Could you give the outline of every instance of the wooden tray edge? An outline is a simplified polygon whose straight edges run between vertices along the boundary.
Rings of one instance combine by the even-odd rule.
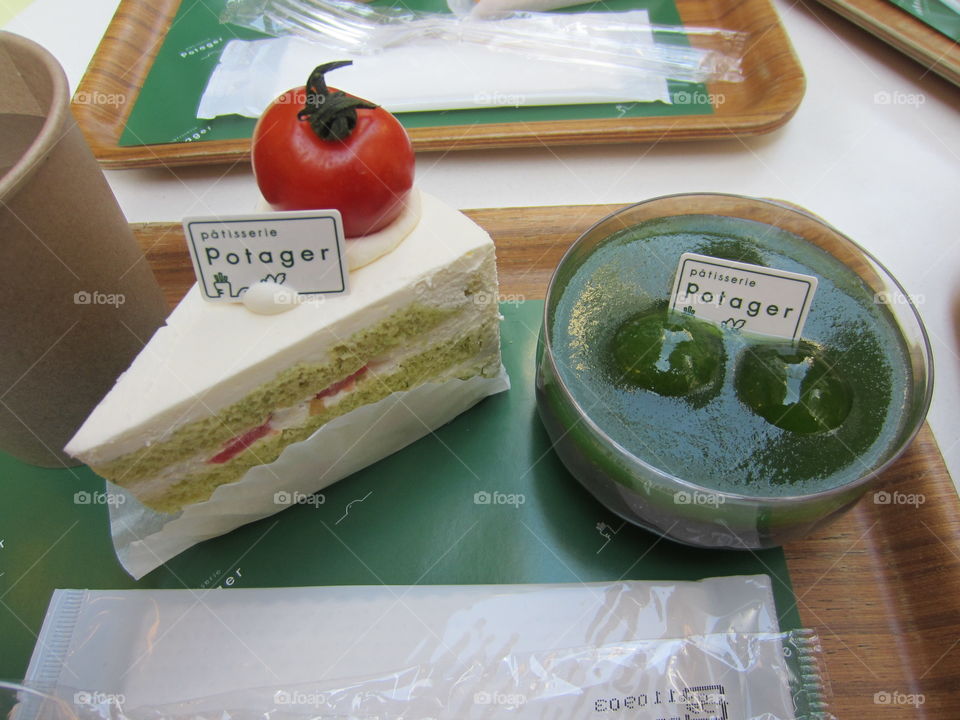
[[[854,24],[895,48],[928,69],[956,85],[960,85],[960,46],[941,33],[905,11],[882,0],[818,0],[818,2]]]

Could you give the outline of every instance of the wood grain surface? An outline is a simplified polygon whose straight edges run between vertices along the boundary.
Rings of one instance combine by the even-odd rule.
[[[802,622],[819,633],[824,649],[824,664],[832,689],[832,710],[840,720],[929,718],[940,720],[958,717],[957,686],[960,671],[960,506],[953,484],[929,427],[924,426],[916,440],[886,475],[889,504],[869,493],[854,509],[812,537],[788,546],[786,551]],[[513,299],[540,299],[563,252],[588,227],[621,205],[486,209],[465,212],[491,234],[496,244],[502,297]],[[134,230],[172,307],[195,281],[179,224],[134,224]]]
[[[956,85],[960,85],[960,45],[912,15],[884,0],[817,0],[822,4],[874,35]]]
[[[742,82],[717,82],[707,88],[714,99],[714,114],[702,115],[464,125],[413,129],[409,130],[416,151],[593,144],[636,141],[691,140],[767,133],[781,126],[793,116],[804,94],[805,80],[800,64],[769,0],[675,0],[685,25],[735,29],[748,35],[742,66],[744,78]],[[117,146],[125,123],[181,0],[122,0],[74,97],[78,98],[123,96],[127,101],[120,105],[73,102],[73,112],[89,144],[104,167],[115,168],[227,163],[249,157],[249,139],[123,147]]]

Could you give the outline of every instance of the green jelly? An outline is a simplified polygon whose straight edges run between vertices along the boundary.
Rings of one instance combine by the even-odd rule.
[[[849,414],[853,403],[853,392],[849,383],[835,371],[818,347],[812,343],[802,342],[795,346],[791,344],[766,344],[747,346],[738,362],[734,381],[738,397],[750,409],[775,426],[797,433],[814,433],[830,431],[840,426]]]
[[[721,332],[717,327],[697,319],[671,314],[664,308],[635,315],[624,322],[616,331],[611,343],[610,353],[615,366],[614,373],[625,383],[670,397],[685,397],[708,391],[721,381],[724,373],[725,355]]]

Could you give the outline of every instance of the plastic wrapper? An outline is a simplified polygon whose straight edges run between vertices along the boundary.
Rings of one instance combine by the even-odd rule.
[[[658,101],[666,103],[672,99],[665,79],[654,76],[572,65],[551,59],[517,62],[514,57],[477,44],[451,45],[439,40],[397,47],[370,56],[351,55],[296,36],[251,41],[232,40],[224,47],[219,63],[211,75],[197,109],[197,117],[208,118],[231,114],[258,117],[274,99],[290,88],[304,85],[308,71],[324,60],[352,60],[354,64],[331,73],[327,81],[336,88],[348,88],[353,95],[371,99],[393,113],[478,108],[614,102]]]
[[[568,105],[598,103],[673,102],[667,79],[696,82],[742,80],[740,65],[747,35],[720,29],[651,25],[646,9],[614,13],[508,13],[489,20],[472,14],[426,13],[397,8],[376,8],[345,0],[239,0],[230,4],[221,19],[276,36],[259,40],[233,40],[226,44],[197,108],[198,119],[234,114],[258,118],[270,102],[291,88],[303,85],[309,70],[324,60],[352,60],[353,66],[339,69],[330,84],[376,102],[393,113],[500,107]]]
[[[478,376],[465,380],[453,379],[439,383],[427,383],[410,391],[394,393],[378,402],[358,408],[325,424],[305,440],[288,446],[274,462],[253,467],[241,479],[217,488],[209,500],[190,505],[177,514],[158,513],[140,503],[134,495],[108,482],[107,491],[112,537],[119,561],[136,580],[193,545],[286,509],[294,498],[308,497],[339,480],[399,450],[443,425],[485,397],[508,389],[510,385],[504,369],[498,376],[490,378]],[[371,427],[377,427],[377,433],[368,433]]]
[[[603,717],[624,709],[641,720],[688,714],[691,720],[714,718],[813,719],[821,705],[815,638],[806,633],[779,633],[767,576],[738,576],[692,582],[646,581],[558,585],[355,587],[210,590],[55,591],[24,684],[70,706],[81,720],[112,718],[134,720],[344,718]],[[45,717],[32,697],[28,717]]]
[[[475,44],[531,60],[547,58],[561,63],[650,74],[671,79],[694,82],[741,80],[740,64],[746,39],[742,33],[723,29],[650,25],[644,10],[615,13],[567,13],[507,12],[490,19],[472,13],[464,13],[462,3],[453,3],[454,14],[417,12],[400,8],[376,8],[347,0],[236,0],[228,4],[220,20],[276,36],[295,35],[322,42],[332,49],[359,55],[381,52],[390,48],[438,40],[448,43]],[[698,39],[696,48],[675,39],[693,35]],[[653,30],[664,42],[648,42]]]

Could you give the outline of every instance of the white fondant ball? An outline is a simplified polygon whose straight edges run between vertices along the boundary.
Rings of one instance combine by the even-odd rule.
[[[299,302],[299,294],[291,288],[272,282],[261,282],[252,285],[244,292],[242,300],[246,308],[252,312],[259,314],[270,315],[286,312],[296,306]]]

